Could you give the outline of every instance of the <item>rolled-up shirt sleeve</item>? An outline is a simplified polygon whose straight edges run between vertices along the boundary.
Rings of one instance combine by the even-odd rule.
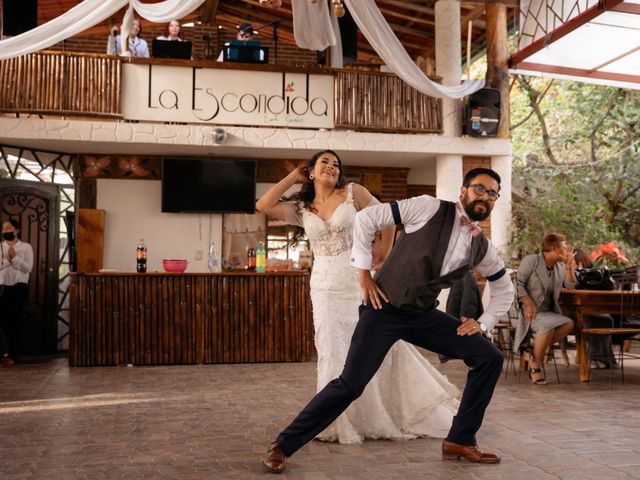
[[[474,268],[490,282],[490,299],[489,304],[478,320],[486,326],[489,332],[495,326],[497,319],[506,314],[514,300],[514,296],[515,290],[510,277],[507,273],[503,261],[498,254],[493,244],[489,242],[487,252],[484,259]]]
[[[390,226],[395,223],[391,207],[389,203],[368,206],[356,214],[354,221],[352,254],[350,263],[353,267],[367,270],[371,269],[372,260],[371,245],[376,232]],[[427,195],[422,196],[401,200],[397,202],[402,224],[406,233],[414,232],[426,224],[431,217],[436,213],[440,205],[440,200]]]
[[[353,244],[350,262],[351,266],[361,269],[370,270],[372,263],[372,256],[371,247],[376,231],[394,224],[392,212],[389,204],[376,204],[363,209],[357,212],[354,220],[353,237]]]

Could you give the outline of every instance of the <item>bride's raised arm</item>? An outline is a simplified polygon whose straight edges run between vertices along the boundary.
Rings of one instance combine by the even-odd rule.
[[[256,203],[256,210],[267,215],[269,217],[284,221],[288,221],[290,217],[291,202],[285,202],[280,199],[294,184],[306,181],[306,166],[298,166],[292,170],[289,174],[268,190]]]

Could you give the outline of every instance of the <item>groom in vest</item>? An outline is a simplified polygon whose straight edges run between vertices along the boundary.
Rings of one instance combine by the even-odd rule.
[[[478,167],[468,172],[464,179],[459,202],[455,203],[441,200],[425,195],[387,204],[378,204],[362,210],[356,215],[351,265],[358,269],[363,298],[359,319],[341,375],[327,384],[279,435],[269,448],[262,465],[276,474],[285,471],[286,459],[330,425],[362,392],[381,364],[390,347],[400,339],[451,358],[462,359],[470,369],[460,405],[447,437],[441,446],[444,460],[464,460],[480,463],[500,463],[498,455],[481,452],[476,443],[476,437],[502,369],[503,355],[486,337],[499,317],[507,312],[514,298],[513,285],[493,244],[483,235],[478,222],[487,218],[499,196],[501,178],[494,170]],[[449,288],[454,280],[463,276],[472,267],[491,282],[491,300],[484,313],[477,319],[457,319],[437,309],[437,298],[442,288]],[[371,277],[371,246],[375,232],[394,224],[403,224],[405,234],[395,245],[389,257],[375,277]]]

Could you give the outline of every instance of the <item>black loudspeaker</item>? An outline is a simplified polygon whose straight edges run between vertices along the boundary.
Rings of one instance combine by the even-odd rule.
[[[37,0],[3,0],[2,5],[2,13],[3,19],[2,26],[3,30],[2,32],[4,36],[15,36],[37,27]]]
[[[491,88],[483,88],[469,96],[466,113],[467,118],[466,122],[466,133],[470,136],[475,136],[492,137],[496,136],[499,124],[500,114],[500,94],[499,90]]]
[[[357,60],[357,26],[349,11],[345,5],[345,12],[344,16],[338,19],[343,53],[343,62],[346,64]]]

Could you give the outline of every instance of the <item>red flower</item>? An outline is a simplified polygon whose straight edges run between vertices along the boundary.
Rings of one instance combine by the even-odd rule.
[[[609,242],[609,243],[600,245],[598,250],[591,252],[590,257],[594,264],[594,266],[611,266],[618,267],[625,266],[631,263],[624,253],[615,242]]]

